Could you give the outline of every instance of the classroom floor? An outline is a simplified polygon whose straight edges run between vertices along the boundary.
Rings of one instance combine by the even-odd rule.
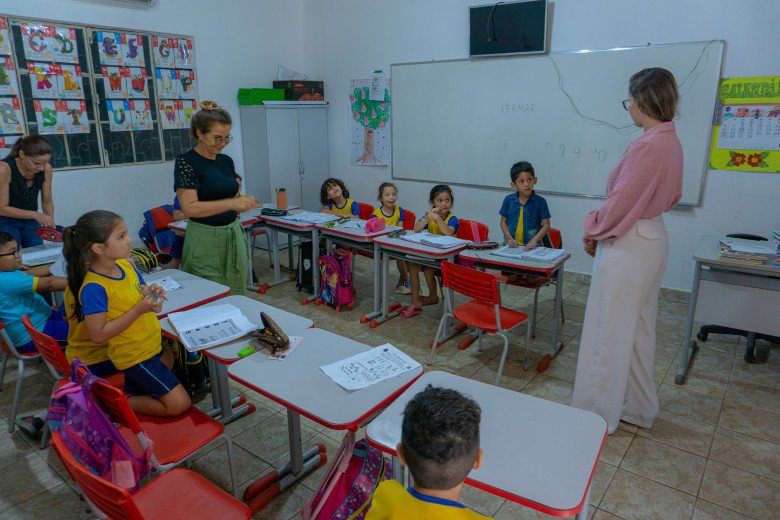
[[[686,301],[660,301],[655,376],[662,410],[652,429],[646,430],[623,424],[607,440],[593,480],[589,517],[598,520],[619,519],[710,520],[780,518],[780,350],[764,346],[767,364],[749,365],[743,361],[744,339],[713,335],[697,354],[685,386],[674,385],[688,307]],[[0,517],[7,519],[91,519],[51,448],[40,451],[37,442],[18,429],[9,435],[7,429],[16,378],[16,363],[10,361],[0,398]],[[371,307],[371,261],[359,257],[355,282],[358,292],[354,310],[336,313],[330,308],[300,305],[301,295],[290,282],[253,297],[280,308],[309,316],[316,326],[373,346],[390,342],[425,364],[443,306],[426,307],[423,314],[408,320],[397,318],[372,329],[358,321]],[[588,286],[567,280],[563,289],[566,321],[562,328],[565,348],[545,373],[523,370],[522,330],[514,333],[500,386],[568,405],[571,397]],[[283,465],[287,444],[286,415],[282,407],[250,391],[243,392],[257,407],[257,412],[226,427],[234,442],[238,478],[242,489],[273,465]],[[492,384],[502,348],[495,339],[487,339],[482,353],[474,346],[459,352],[453,340],[441,347],[430,370],[444,370]],[[483,515],[503,520],[552,518],[465,485],[461,501]],[[312,494],[324,469],[320,470],[277,497],[253,519],[298,519],[303,504]],[[25,376],[19,415],[44,412],[53,380],[44,365],[31,362]],[[535,367],[550,343],[553,290],[541,290],[537,336],[532,345],[531,367]],[[224,445],[218,445],[194,461],[193,468],[226,489],[229,482]],[[302,419],[304,445],[323,442],[331,454],[337,449],[343,434]],[[517,288],[507,288],[503,303],[527,313],[533,308],[533,293]],[[265,253],[258,251],[255,260],[261,281],[270,278]],[[393,300],[409,302],[409,296],[393,295]],[[210,398],[199,405],[208,406]]]

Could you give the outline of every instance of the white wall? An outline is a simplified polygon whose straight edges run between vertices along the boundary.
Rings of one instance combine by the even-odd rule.
[[[214,100],[231,112],[234,119],[232,133],[237,139],[224,151],[233,157],[238,171],[243,174],[243,161],[237,95],[238,87],[270,87],[279,62],[300,70],[303,66],[303,38],[301,30],[301,0],[161,0],[154,9],[129,8],[122,5],[78,0],[1,0],[0,13],[14,16],[138,30],[144,32],[160,32],[194,36],[200,100]],[[95,209],[110,209],[124,216],[134,239],[141,224],[143,210],[173,201],[173,162],[146,165],[55,171],[53,185],[56,219],[59,224],[70,225],[84,212]]]
[[[349,166],[347,97],[349,79],[368,77],[375,68],[389,72],[391,63],[467,58],[468,54],[468,6],[485,4],[476,0],[397,0],[380,2],[352,0],[303,0],[304,69],[311,79],[325,80],[326,99],[330,102],[329,129],[331,175],[343,178],[357,201],[374,202],[378,185],[391,177],[390,167]],[[692,0],[557,0],[549,3],[552,23],[549,38],[551,51],[591,49],[722,39],[727,42],[723,70],[723,77],[780,75],[780,32],[774,27],[780,16],[780,1],[745,0],[737,6],[729,0],[696,1]],[[780,174],[718,171],[707,172],[701,207],[685,211],[673,211],[665,216],[671,239],[671,254],[663,285],[670,288],[689,290],[692,279],[692,253],[702,234],[742,231],[766,235],[773,229],[780,229]],[[599,207],[600,200],[547,195],[553,226],[562,230],[566,247],[574,253],[567,269],[590,273],[593,260],[583,252],[580,243],[584,213]],[[507,191],[454,187],[456,202],[454,210],[461,217],[482,221],[491,227],[491,238],[500,239],[498,208]],[[432,184],[398,180],[400,204],[418,213],[427,208],[427,194]],[[538,172],[540,189],[544,189],[544,172]],[[518,150],[518,160],[522,160],[522,150]]]

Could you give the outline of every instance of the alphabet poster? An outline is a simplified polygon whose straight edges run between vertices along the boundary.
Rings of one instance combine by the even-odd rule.
[[[178,82],[179,96],[183,99],[196,99],[195,72],[192,70],[177,70],[175,71],[177,82]]]
[[[390,143],[390,78],[385,81],[384,95],[381,100],[373,101],[369,99],[369,93],[371,86],[371,80],[351,80],[349,95],[350,109],[350,164],[354,165],[375,166],[388,166],[391,152]]]
[[[156,69],[155,73],[157,80],[157,91],[159,99],[179,99],[177,84],[176,71],[174,70]]]
[[[130,107],[128,101],[108,100],[106,102],[108,113],[108,117],[111,131],[130,131],[131,124]]]
[[[153,124],[149,100],[130,100],[128,103],[131,116],[132,128],[134,130],[152,130]]]
[[[100,60],[100,65],[121,65],[125,63],[122,55],[121,33],[113,33],[100,31],[96,31],[94,34],[97,40]]]
[[[40,134],[59,134],[64,133],[64,128],[59,120],[57,108],[54,100],[34,100],[34,106],[38,128]]]
[[[26,23],[20,23],[25,56],[27,60],[50,61],[54,61],[55,56],[53,47],[53,43],[56,31],[55,26],[39,25],[30,25]]]
[[[23,117],[21,108],[21,104],[18,98],[0,97],[0,135],[7,134],[20,134],[24,133],[23,126]]]
[[[64,134],[86,133],[90,133],[86,103],[82,100],[56,101],[60,106],[58,112],[60,120],[64,129]]]
[[[82,72],[80,65],[72,65],[64,64],[58,66],[58,73],[59,97],[63,99],[84,99],[84,90]]]
[[[0,58],[0,95],[18,95],[19,91],[14,63],[12,58],[8,57],[9,58]]]
[[[177,129],[181,127],[178,117],[176,109],[172,100],[161,100],[159,103],[159,111],[163,129]]]
[[[174,61],[175,68],[193,68],[194,64],[193,45],[192,39],[173,39],[176,44],[176,51]]]
[[[121,40],[122,46],[121,50],[123,58],[123,65],[130,66],[143,67],[145,63],[143,48],[143,41],[141,35],[131,34],[121,34]]]
[[[178,50],[177,48],[172,49],[174,39],[163,37],[153,36],[152,39],[153,53],[155,66],[159,68],[174,68],[174,52]]]
[[[180,124],[180,128],[186,128],[190,127],[192,118],[197,109],[197,103],[193,100],[178,100],[173,102],[177,110],[177,113]]]
[[[105,97],[109,99],[119,99],[128,98],[127,93],[123,87],[123,79],[119,67],[103,66],[101,69],[104,83]]]
[[[147,77],[146,68],[129,67],[129,78],[126,79],[126,90],[128,91],[131,98],[148,98]]]
[[[7,23],[7,18],[0,16],[0,55],[11,55],[10,38]],[[2,149],[0,147],[0,154],[2,153]]]
[[[33,98],[38,99],[54,99],[58,97],[58,90],[57,67],[55,64],[35,62],[28,62],[28,71],[30,78]]]
[[[21,136],[0,136],[0,160],[6,158],[10,153],[11,149],[16,142]]]
[[[77,38],[75,29],[60,26],[56,26],[53,37],[51,40],[54,61],[62,63],[70,63],[77,64],[79,59],[78,54],[78,49]]]

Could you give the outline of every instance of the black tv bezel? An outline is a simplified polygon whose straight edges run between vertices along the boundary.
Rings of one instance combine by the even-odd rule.
[[[517,0],[509,2],[503,2],[469,6],[469,11],[468,15],[469,23],[469,58],[482,58],[523,55],[546,54],[548,53],[547,31],[549,11],[549,0]],[[471,18],[471,14],[472,10],[477,9],[496,6],[499,4],[503,6],[530,2],[544,2],[544,15],[543,46],[541,50],[510,52],[504,52],[489,54],[472,54],[472,50],[471,46],[472,40],[472,35],[471,31],[472,27]]]

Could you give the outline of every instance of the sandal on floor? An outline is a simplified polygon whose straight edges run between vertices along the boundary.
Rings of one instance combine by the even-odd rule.
[[[400,318],[409,318],[417,315],[423,313],[422,309],[416,308],[418,309],[415,309],[411,307],[408,307],[399,313]]]
[[[436,305],[440,302],[439,301],[438,299],[436,302],[429,302],[426,296],[421,296],[422,307],[423,306]]]

